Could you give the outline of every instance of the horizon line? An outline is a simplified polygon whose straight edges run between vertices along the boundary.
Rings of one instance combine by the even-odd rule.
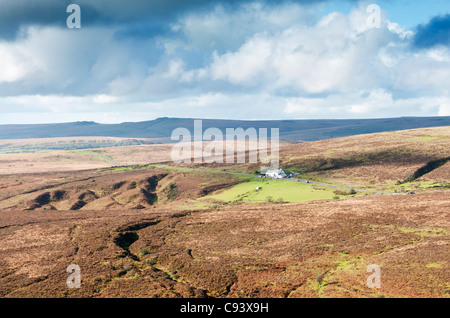
[[[271,119],[238,119],[216,118],[206,118],[184,117],[168,117],[164,116],[146,120],[138,121],[128,121],[113,123],[105,123],[93,121],[86,120],[76,121],[58,122],[38,123],[24,123],[4,124],[0,124],[0,126],[43,125],[56,125],[67,124],[88,123],[100,125],[115,125],[128,124],[149,122],[164,119],[173,119],[196,120],[208,120],[227,121],[262,122],[287,121],[351,121],[378,120],[401,119],[413,118],[417,119],[424,118],[450,118],[450,116],[441,116],[438,115],[434,116],[409,116],[387,117],[358,118],[313,118]]]

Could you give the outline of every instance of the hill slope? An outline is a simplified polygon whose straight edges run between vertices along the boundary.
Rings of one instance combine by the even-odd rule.
[[[328,184],[333,184],[355,189],[373,189],[390,192],[416,190],[416,186],[421,188],[449,187],[450,149],[450,127],[434,127],[428,128],[360,135],[286,145],[281,147],[279,153],[280,167],[287,172],[298,173],[300,179],[308,180]],[[233,163],[214,164],[214,169],[219,169],[237,172],[256,173],[261,167],[261,163],[231,164]]]
[[[418,180],[439,181],[447,181],[445,172],[448,167],[446,163],[450,161],[450,127],[435,127],[437,128],[420,129],[353,136],[329,140],[324,140],[311,143],[304,143],[282,148],[280,152],[282,166],[296,168],[307,172],[310,177],[326,178],[340,184],[359,186],[365,185],[370,187],[376,185],[383,185],[410,182]]]
[[[450,126],[450,117],[403,117],[402,118],[374,119],[318,120],[287,120],[253,121],[203,119],[203,129],[211,127],[219,128],[224,132],[226,128],[242,128],[246,129],[250,127],[258,128],[280,128],[280,138],[285,140],[312,141],[379,132],[443,126]],[[185,118],[159,118],[155,120],[139,122],[115,124],[101,124],[93,122],[83,122],[52,124],[20,125],[0,125],[0,139],[48,138],[53,137],[103,136],[114,137],[141,138],[166,138],[171,136],[173,130],[179,127],[188,128],[193,134],[193,119]]]

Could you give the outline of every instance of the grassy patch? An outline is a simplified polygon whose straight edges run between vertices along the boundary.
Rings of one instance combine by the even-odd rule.
[[[318,189],[309,184],[283,180],[273,180],[254,178],[249,178],[248,181],[237,185],[230,189],[204,197],[203,199],[213,199],[228,202],[240,201],[255,202],[266,202],[270,201],[281,202],[304,202],[318,200],[327,200],[332,199],[335,195],[332,190],[324,189]]]
[[[448,236],[449,232],[445,229],[441,228],[431,228],[417,229],[413,229],[404,227],[400,227],[399,230],[404,233],[412,233],[418,235],[422,237],[431,237]]]
[[[430,189],[444,189],[449,188],[449,184],[445,182],[425,181],[422,180],[418,181],[414,181],[398,184],[394,184],[387,187],[386,190],[394,192],[397,191],[397,192],[402,193],[412,191],[418,191]]]
[[[111,158],[101,155],[100,154],[89,151],[81,150],[71,150],[71,152],[78,154],[82,154],[91,156],[107,162],[115,164],[119,164]]]
[[[307,173],[308,172],[307,169],[293,168],[285,168],[286,172],[299,173],[297,174],[303,175]]]
[[[351,258],[346,257],[347,255],[343,253],[341,253],[341,255],[349,259],[335,262],[338,264],[336,270],[332,272],[341,271],[353,271],[360,270],[364,261],[363,257]]]
[[[105,169],[101,169],[96,172],[98,173],[105,173],[118,172],[129,171],[144,170],[149,169],[149,166],[147,165],[135,165],[131,166],[126,166],[111,168]]]
[[[32,149],[23,148],[19,149],[16,149],[2,150],[1,149],[0,154],[13,154],[30,153],[46,153],[54,151],[55,150],[49,149]]]
[[[316,281],[312,281],[311,279],[309,285],[311,286],[313,290],[317,292],[318,297],[320,298],[323,291],[327,284],[319,283]]]
[[[177,197],[179,192],[176,184],[171,183],[169,186],[169,189],[167,195],[167,199],[172,200],[173,200]]]
[[[438,140],[446,139],[445,137],[431,136],[416,136],[408,139],[408,141],[415,142],[430,142]]]

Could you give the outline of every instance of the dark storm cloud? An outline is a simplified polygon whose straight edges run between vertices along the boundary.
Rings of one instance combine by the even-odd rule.
[[[6,0],[0,0],[0,38],[11,40],[15,38],[23,26],[34,25],[52,25],[65,26],[67,16],[66,9],[69,4],[74,3],[80,5],[82,12],[82,22],[83,26],[103,24],[116,24],[134,22],[143,22],[151,19],[154,23],[167,24],[182,13],[196,10],[207,9],[215,5],[220,4],[232,8],[250,1],[246,0],[135,0],[131,1],[117,0]],[[284,2],[289,2],[305,4],[323,2],[327,0],[270,0],[259,0],[259,2],[265,2],[271,5],[275,5]],[[152,27],[152,32],[165,32],[165,28]]]
[[[42,25],[46,26],[51,25],[65,27],[67,18],[69,14],[66,11],[69,4],[77,2],[72,0],[18,0],[14,1],[8,0],[0,0],[0,38],[11,40],[17,37],[22,27],[33,25]],[[87,2],[82,8],[82,20],[91,23],[107,23],[113,20],[105,15]]]
[[[56,24],[61,18],[61,12],[65,12],[65,5],[63,1],[54,0],[42,1],[37,0],[37,1],[24,0],[20,1],[9,1],[5,0],[0,2],[0,37],[9,39],[14,38],[22,25],[33,24]]]
[[[413,43],[416,48],[423,49],[434,47],[439,45],[450,46],[450,13],[442,16],[437,16],[433,18],[426,24],[418,26],[416,34],[414,38]]]

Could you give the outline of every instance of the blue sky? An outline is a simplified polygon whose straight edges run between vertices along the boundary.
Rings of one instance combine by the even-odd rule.
[[[167,0],[163,1],[77,0],[0,0],[0,124],[64,122],[86,120],[107,123],[150,120],[159,117],[180,117],[246,119],[341,118],[370,118],[412,116],[450,116],[450,4],[445,0],[387,1],[327,0],[255,1],[231,0]],[[68,29],[66,8],[71,2],[81,6],[81,29]],[[368,22],[372,15],[366,9],[375,2],[381,10],[379,28]]]
[[[450,5],[448,0],[379,0],[369,1],[372,3],[378,4],[381,8],[387,12],[390,20],[400,24],[401,25],[409,28],[413,28],[419,24],[428,22],[432,17],[450,12]],[[342,0],[338,1],[332,1],[325,4],[326,8],[325,13],[329,13],[333,11],[338,11],[347,13],[351,11],[355,4],[353,1]]]

